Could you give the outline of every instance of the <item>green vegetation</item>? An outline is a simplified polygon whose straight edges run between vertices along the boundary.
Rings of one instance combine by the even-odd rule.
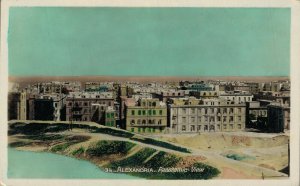
[[[241,161],[245,159],[255,159],[255,157],[245,155],[233,154],[227,154],[226,157],[234,160]]]
[[[126,138],[130,138],[134,136],[134,134],[129,132],[115,129],[109,128],[98,128],[94,130],[91,132],[96,133],[101,133],[108,134],[114,136],[122,137]]]
[[[24,146],[33,144],[30,142],[25,142],[22,141],[18,142],[14,142],[9,144],[9,147],[21,147]]]
[[[33,140],[48,141],[60,140],[66,137],[63,135],[57,134],[53,134],[45,135],[47,134],[42,134],[40,135],[34,135],[22,136],[21,138],[29,139]]]
[[[95,145],[92,146],[87,149],[87,154],[91,156],[99,156],[115,154],[126,154],[131,148],[135,146],[135,144],[129,142],[121,141],[112,141],[100,140],[102,141],[98,141]]]
[[[172,154],[167,153],[162,151],[161,151],[157,154],[146,163],[145,166],[149,168],[166,167],[171,167],[176,165],[176,164],[182,159]]]
[[[76,143],[72,142],[68,142],[66,143],[56,145],[49,150],[52,152],[61,152],[65,151],[68,147]]]
[[[83,154],[85,150],[83,147],[81,147],[77,149],[72,152],[73,157],[74,156]]]
[[[149,138],[142,138],[144,139],[138,138],[133,137],[129,139],[132,139],[130,140],[138,141],[142,143],[149,144],[157,146],[162,147],[173,150],[181,152],[190,153],[190,150],[186,149],[188,148],[185,148],[171,144],[167,142],[157,140]]]
[[[145,148],[143,149],[131,156],[125,159],[115,162],[111,163],[108,167],[113,169],[117,169],[119,167],[134,167],[140,165],[142,165],[145,160],[153,154],[157,150],[150,148]]]
[[[27,124],[19,122],[17,122],[9,125],[9,129],[8,134],[11,135],[17,134],[34,135],[41,135],[48,132],[60,132],[64,131],[69,130],[69,124],[61,123],[52,124],[44,123],[33,123]],[[71,127],[72,129],[76,128],[89,130],[94,133],[101,133],[110,135],[115,136],[130,138],[134,136],[134,134],[129,132],[115,129],[106,127],[100,127],[92,126],[81,124],[72,124]]]

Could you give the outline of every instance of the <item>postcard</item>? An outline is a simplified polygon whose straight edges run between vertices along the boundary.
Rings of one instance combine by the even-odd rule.
[[[250,1],[246,0],[220,1],[138,1],[127,0],[99,1],[61,1],[7,0],[2,2],[1,11],[1,170],[0,185],[6,186],[25,185],[171,185],[299,185],[299,107],[300,77],[299,73],[300,25],[297,21],[300,17],[300,1],[294,0]]]

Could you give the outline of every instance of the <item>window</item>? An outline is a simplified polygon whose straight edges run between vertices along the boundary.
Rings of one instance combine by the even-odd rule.
[[[186,126],[184,125],[182,125],[182,131],[186,131]]]
[[[130,124],[131,122],[131,125],[133,125],[135,124],[135,120],[131,120]]]
[[[191,117],[191,122],[194,123],[195,123],[195,117]]]
[[[138,128],[138,132],[141,132],[141,128]]]
[[[142,124],[146,124],[146,120],[142,120]]]
[[[241,108],[238,108],[238,113],[241,113]]]
[[[205,109],[205,114],[207,114],[207,109]]]
[[[141,124],[141,120],[139,118],[137,121],[137,124]]]
[[[184,114],[186,113],[186,109],[184,107],[182,110],[183,115]]]
[[[233,129],[233,124],[230,124],[230,129]]]
[[[217,121],[221,121],[221,117],[219,115],[217,118]]]
[[[158,121],[158,124],[162,124],[162,120],[160,118]]]
[[[186,123],[186,117],[182,117],[182,122],[185,123]]]
[[[159,110],[159,114],[162,115],[163,111],[161,110]]]
[[[148,115],[151,115],[152,114],[151,110],[148,110]]]
[[[217,127],[218,130],[220,130],[220,124],[218,124]]]
[[[223,125],[223,129],[226,129],[227,127],[227,125]]]
[[[198,121],[200,124],[201,120],[201,117],[198,117]]]
[[[134,128],[131,128],[131,132],[134,132]]]
[[[238,121],[241,121],[241,116],[238,116]]]
[[[197,125],[197,131],[200,131],[201,129],[201,125]]]
[[[146,111],[144,110],[142,111],[143,115],[146,115]]]
[[[208,125],[204,125],[204,131],[207,131],[208,129]]]
[[[153,115],[156,115],[156,110],[154,110],[152,111]]]
[[[135,115],[135,110],[131,110],[131,115]]]
[[[190,130],[193,131],[195,131],[195,125],[191,125],[191,126]]]
[[[194,114],[195,114],[195,108],[191,108],[191,113]]]
[[[225,115],[223,118],[223,122],[226,122],[227,119]]]
[[[84,106],[88,106],[88,102],[84,102]]]
[[[233,116],[230,116],[229,118],[229,122],[233,122]]]
[[[238,124],[238,129],[241,129],[241,124]]]

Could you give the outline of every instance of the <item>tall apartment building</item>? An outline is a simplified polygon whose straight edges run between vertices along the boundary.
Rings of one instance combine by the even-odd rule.
[[[245,111],[246,109],[245,104],[236,104],[232,101],[228,101],[220,99],[206,99],[202,100],[198,99],[193,99],[193,101],[186,99],[182,99],[182,102],[174,102],[175,104],[170,105],[169,110],[170,108],[170,133],[188,133],[205,132],[228,131],[241,131],[245,129]]]
[[[160,102],[158,98],[154,99],[142,99],[134,105],[127,105],[126,108],[126,130],[128,130],[132,132],[143,133],[155,133],[164,132],[167,126],[167,109],[166,105],[162,102]]]
[[[114,106],[114,100],[112,96],[112,92],[111,94],[98,93],[92,92],[94,93],[89,93],[85,92],[87,93],[80,93],[70,94],[66,99],[66,120],[69,121],[71,120],[76,121],[91,121],[98,122],[98,124],[101,120],[101,115],[105,110],[108,106]]]

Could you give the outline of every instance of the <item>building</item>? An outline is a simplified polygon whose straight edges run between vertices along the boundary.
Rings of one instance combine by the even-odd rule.
[[[221,99],[229,100],[234,102],[236,104],[245,103],[251,101],[252,101],[253,97],[253,95],[248,93],[224,93],[226,94],[222,94],[218,97]]]
[[[107,108],[104,113],[104,117],[105,123],[104,121],[105,125],[104,123],[105,126],[113,127],[117,127],[116,124],[116,109],[115,111],[114,107],[107,107]]]
[[[268,113],[267,106],[262,106],[265,105],[260,103],[262,102],[257,101],[254,101],[250,102],[246,102],[246,128],[253,128],[263,130],[263,131],[266,130],[268,122],[268,118],[267,111]]]
[[[162,102],[158,101],[160,100],[156,98],[154,99],[143,99],[139,100],[136,104],[127,104],[126,107],[126,130],[133,132],[142,133],[160,133],[165,131],[167,126],[167,109],[166,105]]]
[[[190,96],[196,97],[196,98],[200,99],[200,98],[204,99],[217,98],[219,97],[219,92],[217,91],[190,91]]]
[[[186,86],[186,90],[195,91],[197,92],[202,91],[212,91],[213,89],[214,88],[203,83],[193,83],[191,84],[190,84]]]
[[[152,96],[153,94],[153,98],[157,98],[161,101],[166,102],[168,99],[173,98],[180,98],[185,97],[185,91],[181,90],[177,91],[162,91],[158,93],[153,93]]]
[[[283,107],[278,105],[273,105],[271,104],[267,106],[268,110],[268,131],[271,132],[277,133],[284,132],[285,120],[284,121],[285,115],[284,109]]]
[[[20,115],[20,93],[18,92],[9,92],[8,95],[8,120],[15,120],[19,119]]]
[[[217,99],[208,99],[202,100],[198,99],[194,99],[191,101],[188,99],[183,99],[182,103],[174,101],[175,104],[171,104],[169,107],[170,111],[170,133],[194,133],[201,132],[232,131],[241,131],[245,129],[245,110],[246,112],[245,104],[236,104],[233,102],[229,102],[225,100]]]
[[[82,93],[81,92],[77,92],[70,94],[66,99],[66,120],[69,121],[73,120],[74,121],[91,121],[98,122],[98,124],[101,120],[101,113],[103,113],[108,106],[114,106],[114,100],[112,94],[112,93],[105,92],[107,93],[86,92]]]

